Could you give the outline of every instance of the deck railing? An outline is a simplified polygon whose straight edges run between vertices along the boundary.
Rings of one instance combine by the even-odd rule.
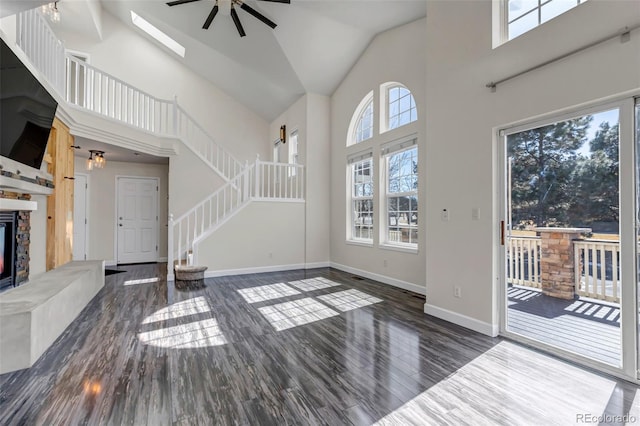
[[[621,287],[620,272],[620,247],[619,242],[615,241],[584,239],[574,241],[574,271],[575,293],[580,296],[609,301],[619,304]],[[540,273],[541,241],[540,237],[510,237],[507,243],[507,265],[508,283],[533,288],[541,288]]]
[[[541,288],[540,277],[540,269],[541,239],[538,237],[512,237],[508,239],[507,258],[508,282],[512,284],[536,288]]]
[[[620,302],[620,246],[618,242],[595,240],[580,240],[574,242],[575,282],[577,295],[615,302]]]

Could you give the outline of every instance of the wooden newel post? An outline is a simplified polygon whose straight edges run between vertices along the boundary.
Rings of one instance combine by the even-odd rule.
[[[591,228],[558,228],[548,227],[546,228],[537,228],[541,241],[540,273],[542,292],[546,295],[558,298],[570,300],[574,299],[575,295],[575,270],[581,266],[575,264],[574,253],[574,246],[573,241],[581,238],[582,234],[591,232]]]

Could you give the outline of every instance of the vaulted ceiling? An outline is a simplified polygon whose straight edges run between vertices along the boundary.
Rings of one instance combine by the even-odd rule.
[[[267,120],[272,120],[306,92],[331,95],[376,34],[423,17],[426,13],[426,0],[293,0],[288,4],[258,0],[247,0],[246,4],[259,11],[278,25],[274,30],[239,8],[238,14],[247,35],[240,38],[230,16],[219,13],[208,30],[203,29],[203,24],[214,4],[215,0],[201,0],[172,7],[160,0],[92,0],[61,0],[58,5],[63,18],[61,24],[66,30],[83,31],[89,36],[100,38],[102,29],[99,24],[90,25],[89,12],[97,4],[143,36],[142,32],[131,25],[131,9],[186,47],[185,58],[176,58]]]

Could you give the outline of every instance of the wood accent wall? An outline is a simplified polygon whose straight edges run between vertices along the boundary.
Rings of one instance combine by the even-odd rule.
[[[46,269],[51,270],[72,260],[74,188],[74,178],[74,138],[70,133],[68,127],[55,117],[48,142],[46,162],[48,162],[48,172],[52,174],[55,187],[53,194],[48,197],[47,209]]]

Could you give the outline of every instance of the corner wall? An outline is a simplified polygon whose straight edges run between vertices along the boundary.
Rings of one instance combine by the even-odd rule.
[[[305,194],[304,263],[309,267],[329,266],[330,256],[330,167],[330,97],[311,93],[303,96],[286,111],[272,122],[270,128],[270,150],[273,150],[273,141],[278,139],[280,126],[286,125],[287,139],[293,131],[298,130],[298,154],[299,162],[305,166]],[[290,144],[279,144],[279,152],[280,162],[288,162],[288,153]],[[266,161],[273,161],[271,154]]]

